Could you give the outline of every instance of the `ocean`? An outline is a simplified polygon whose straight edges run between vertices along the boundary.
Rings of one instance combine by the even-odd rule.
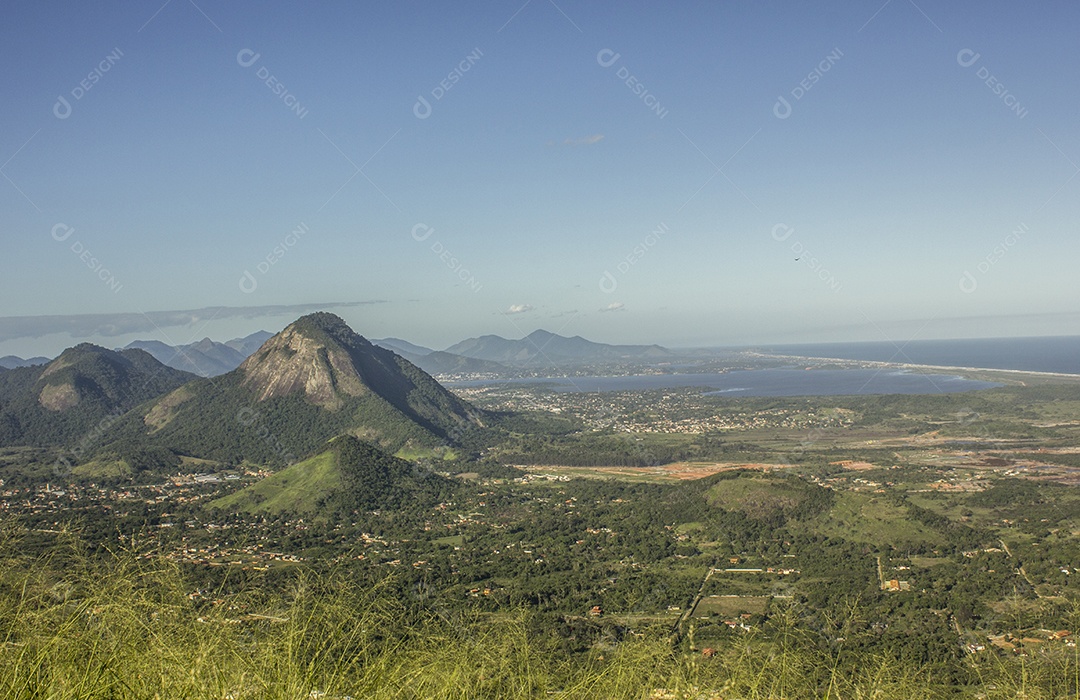
[[[967,367],[1080,374],[1080,336],[946,340],[921,340],[889,342],[831,343],[823,344],[777,345],[753,348],[761,352],[821,358],[833,358],[958,367]]]

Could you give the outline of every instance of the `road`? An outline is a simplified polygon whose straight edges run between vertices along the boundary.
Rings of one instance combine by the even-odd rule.
[[[707,582],[716,569],[713,565],[710,564],[695,596],[692,600],[690,604],[680,617],[673,627],[672,631],[674,641],[678,641],[682,634],[682,629],[684,622],[688,620],[692,615],[698,604],[703,596]]]

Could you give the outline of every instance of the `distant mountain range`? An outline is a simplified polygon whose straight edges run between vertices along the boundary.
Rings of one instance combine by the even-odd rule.
[[[564,366],[589,363],[626,360],[647,362],[672,358],[674,353],[658,345],[612,345],[592,342],[579,336],[565,337],[540,329],[519,340],[508,339],[495,335],[487,335],[462,341],[440,351],[397,338],[374,339],[370,343],[395,353],[432,375],[468,374],[502,374],[515,369]],[[174,346],[155,340],[130,342],[124,349],[143,349],[164,365],[203,377],[218,377],[234,370],[274,335],[266,331],[259,331],[248,336],[221,343],[206,338],[195,343]],[[47,364],[49,358],[37,357],[26,360],[15,356],[0,357],[0,370]]]
[[[589,363],[627,360],[634,361],[656,361],[674,357],[674,353],[658,345],[613,345],[593,342],[578,336],[566,337],[540,329],[519,340],[508,339],[495,335],[487,335],[462,341],[440,352],[396,338],[377,339],[372,342],[395,352],[433,374],[474,373],[499,373],[514,369],[545,367],[557,367]]]
[[[198,342],[178,346],[174,346],[155,340],[146,341],[140,340],[133,341],[122,349],[139,349],[147,352],[160,362],[170,367],[205,377],[219,376],[236,368],[268,339],[274,335],[266,331],[258,331],[248,336],[221,343],[205,338]],[[38,357],[26,359],[11,355],[0,358],[0,369],[11,369],[50,363],[50,358]]]
[[[404,356],[409,355],[420,357],[428,355],[436,351],[433,349],[417,345],[401,339],[392,338],[374,339],[371,342],[376,345],[393,351]]]
[[[672,352],[658,345],[612,345],[592,342],[579,336],[565,337],[543,330],[538,330],[519,340],[511,340],[495,335],[487,335],[462,341],[446,349],[446,353],[518,367],[557,366],[593,362],[626,360],[653,361],[674,357]]]
[[[427,373],[504,372],[519,368],[600,361],[663,359],[671,354],[660,346],[615,346],[538,331],[518,341],[492,336],[470,339],[441,352],[390,337],[372,344],[332,313],[315,313],[302,317],[274,336],[264,331],[222,344],[208,339],[180,347],[140,340],[119,351],[84,343],[68,349],[52,362],[0,369],[0,447],[25,446],[58,449],[64,473],[86,478],[116,478],[142,471],[171,472],[177,469],[248,464],[283,467],[278,474],[238,493],[222,507],[280,512],[350,511],[445,499],[455,485],[391,455],[401,449],[426,451],[469,443],[471,433],[485,430],[498,417],[480,410],[445,389]]]
[[[439,375],[470,373],[479,373],[496,374],[505,372],[510,368],[496,362],[457,355],[443,351],[437,351],[394,338],[371,341],[376,345],[389,350],[403,357],[430,374]]]
[[[204,377],[219,376],[235,369],[273,335],[266,331],[259,331],[248,336],[221,343],[205,338],[199,342],[178,346],[173,346],[157,341],[134,341],[128,344],[125,349],[135,348],[145,350],[165,365]]]
[[[11,355],[0,357],[0,369],[12,369],[45,364],[49,362],[50,358],[40,357],[34,357],[29,359],[25,359]]]

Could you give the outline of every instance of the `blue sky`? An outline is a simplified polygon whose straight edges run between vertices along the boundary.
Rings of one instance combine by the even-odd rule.
[[[692,345],[1077,333],[1080,290],[1080,132],[1080,53],[1077,3],[936,2],[603,4],[556,0],[469,3],[273,3],[174,0],[105,3],[8,2],[1,13],[0,136],[0,354],[53,354],[83,338],[115,347],[137,337],[184,343],[207,335],[222,340],[262,328],[277,330],[312,305],[330,304],[366,337],[396,336],[438,348],[483,332],[516,338],[538,328],[605,341]],[[49,315],[58,330],[83,313],[104,321],[49,335]],[[146,316],[145,328],[108,322],[111,314]]]

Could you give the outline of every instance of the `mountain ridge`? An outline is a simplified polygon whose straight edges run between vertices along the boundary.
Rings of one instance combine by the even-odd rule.
[[[675,356],[670,350],[658,345],[614,345],[590,341],[580,336],[566,337],[541,329],[537,329],[518,341],[490,334],[464,340],[447,348],[445,352],[472,358],[519,366],[550,366],[598,361],[627,360],[656,360]]]
[[[138,348],[148,352],[165,365],[205,377],[219,376],[235,369],[273,335],[266,331],[258,331],[250,335],[221,343],[206,337],[197,342],[174,346],[155,340],[146,341],[138,340],[128,343],[124,349]]]

